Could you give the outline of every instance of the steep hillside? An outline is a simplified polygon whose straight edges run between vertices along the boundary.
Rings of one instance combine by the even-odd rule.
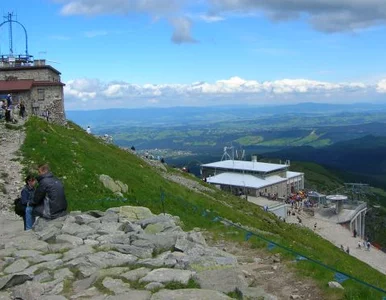
[[[372,284],[386,289],[386,277],[363,263],[341,251],[309,230],[293,225],[289,225],[279,220],[274,216],[243,200],[221,192],[190,176],[158,165],[154,167],[146,161],[113,145],[107,144],[98,138],[87,134],[77,125],[70,122],[66,128],[47,123],[39,119],[31,118],[26,125],[26,139],[22,149],[26,171],[35,168],[36,164],[43,162],[49,162],[53,172],[64,181],[70,209],[75,210],[105,209],[109,207],[125,204],[146,206],[156,213],[165,212],[180,216],[186,230],[198,227],[211,233],[214,237],[238,241],[241,245],[262,248],[267,247],[267,241],[252,237],[238,227],[226,226],[221,222],[217,222],[208,216],[217,215],[248,228],[262,237],[284,246],[287,250],[294,251]],[[352,280],[344,281],[345,292],[326,289],[327,282],[333,280],[334,272],[310,261],[304,261],[294,264],[294,255],[277,247],[272,251],[282,253],[290,268],[297,271],[300,276],[306,276],[314,279],[324,291],[326,299],[380,299],[381,294]],[[113,193],[106,189],[98,179],[100,174],[105,174],[128,185],[129,189],[123,198],[117,198]],[[185,183],[183,185],[174,182]]]

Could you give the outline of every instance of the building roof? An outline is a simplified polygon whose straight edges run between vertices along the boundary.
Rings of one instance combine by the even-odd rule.
[[[34,81],[33,86],[65,86],[65,84],[61,82],[49,81]]]
[[[287,179],[297,177],[305,174],[303,173],[288,171],[287,171],[286,174]]]
[[[26,91],[30,90],[34,82],[34,80],[18,80],[12,81],[0,80],[0,92],[13,92]]]
[[[9,93],[16,92],[27,91],[31,89],[34,86],[40,87],[41,86],[64,86],[65,84],[61,82],[45,81],[23,80],[14,80],[10,81],[4,80],[0,80],[0,93],[3,92]]]
[[[42,65],[40,66],[35,65],[31,66],[14,66],[0,67],[0,71],[4,72],[8,71],[21,70],[30,70],[45,69],[49,69],[59,75],[61,75],[61,73],[50,65]]]
[[[208,167],[212,168],[225,169],[242,170],[249,171],[262,172],[264,173],[288,168],[288,165],[277,164],[258,162],[247,161],[231,160],[223,160],[225,161],[220,161],[212,163],[207,164],[203,164],[202,167]]]
[[[264,179],[251,175],[246,174],[234,173],[221,173],[221,174],[213,176],[207,178],[207,182],[212,184],[227,185],[250,188],[259,189],[268,186],[276,184],[281,182],[285,182],[287,179],[277,175],[269,176]]]

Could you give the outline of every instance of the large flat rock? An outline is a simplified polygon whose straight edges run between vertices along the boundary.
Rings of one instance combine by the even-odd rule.
[[[163,283],[174,282],[178,282],[182,284],[187,284],[192,277],[195,273],[191,271],[185,270],[173,269],[163,268],[159,268],[161,269],[156,269],[147,274],[146,276],[141,279],[140,278],[140,282],[158,282]]]
[[[195,275],[195,278],[201,287],[201,288],[215,290],[220,291],[226,293],[232,292],[236,290],[236,288],[240,290],[247,287],[248,285],[242,272],[237,268],[225,268],[227,269],[210,270],[204,271],[199,273]]]
[[[162,290],[154,294],[151,298],[151,300],[186,300],[190,299],[211,300],[222,300],[233,299],[226,295],[217,291],[201,289],[181,289],[179,290]]]

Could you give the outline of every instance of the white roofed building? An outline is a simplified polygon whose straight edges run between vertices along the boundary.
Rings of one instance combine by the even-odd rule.
[[[289,193],[304,189],[304,173],[301,173],[289,171],[289,164],[277,164],[258,162],[254,158],[252,161],[226,160],[201,165],[203,178],[209,183],[215,185],[223,190],[227,190],[235,194],[245,194],[253,196],[267,196],[275,198],[287,199]]]

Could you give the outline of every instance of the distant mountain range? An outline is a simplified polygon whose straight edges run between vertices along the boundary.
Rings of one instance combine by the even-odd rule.
[[[309,146],[295,147],[269,153],[264,153],[264,157],[286,159],[298,161],[309,161],[317,163],[335,170],[342,173],[344,179],[356,182],[364,182],[379,187],[386,188],[386,137],[379,136],[368,135],[364,137],[347,141],[339,142],[329,146],[321,148],[314,148]]]
[[[260,116],[288,114],[296,114],[311,115],[354,112],[377,111],[386,112],[386,104],[375,104],[367,103],[345,104],[309,103],[301,103],[292,105],[264,106],[239,105],[233,106],[186,107],[154,108],[120,109],[89,110],[87,111],[66,111],[67,118],[83,126],[90,124],[98,125],[111,123],[116,124],[122,123],[129,124],[172,124],[184,124],[198,122],[212,122],[241,119],[250,119]]]

